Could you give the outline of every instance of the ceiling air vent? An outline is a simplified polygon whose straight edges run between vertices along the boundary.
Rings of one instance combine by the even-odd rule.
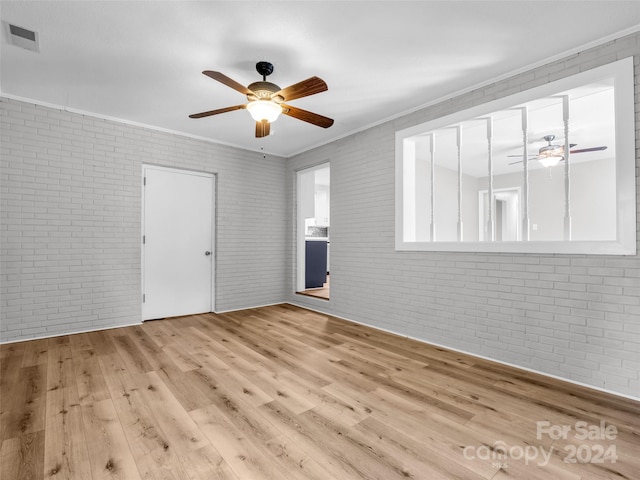
[[[6,23],[9,34],[9,42],[13,45],[32,51],[39,52],[38,33],[16,25]]]

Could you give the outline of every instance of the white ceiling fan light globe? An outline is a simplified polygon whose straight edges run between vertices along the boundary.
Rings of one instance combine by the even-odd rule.
[[[545,167],[553,167],[557,165],[563,158],[562,156],[552,155],[550,156],[545,156],[541,157],[538,159],[541,164]]]
[[[252,117],[256,121],[265,121],[270,123],[276,120],[282,112],[281,106],[270,100],[264,100],[251,101],[246,107]]]

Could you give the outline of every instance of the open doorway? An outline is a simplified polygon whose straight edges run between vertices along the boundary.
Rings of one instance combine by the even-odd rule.
[[[320,165],[303,170],[297,172],[297,269],[296,292],[301,294],[329,300],[330,287],[330,167],[328,162]]]
[[[491,237],[490,232],[487,231],[489,218],[493,218],[493,237],[494,241],[521,241],[520,218],[520,187],[510,187],[512,188],[493,189],[493,204],[491,205],[488,200],[489,194],[487,190],[483,190],[479,192],[479,221],[480,241],[488,241]],[[490,208],[494,209],[490,213]]]

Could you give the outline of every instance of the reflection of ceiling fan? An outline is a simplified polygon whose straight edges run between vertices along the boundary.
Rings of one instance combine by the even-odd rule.
[[[561,161],[564,160],[564,145],[552,145],[552,141],[555,139],[555,135],[547,135],[542,138],[549,143],[548,144],[540,148],[537,155],[532,156],[533,160],[538,160],[544,167],[552,167],[556,165]],[[587,152],[599,151],[607,149],[607,146],[601,146],[597,147],[594,147],[583,149],[570,150],[570,154],[584,153]],[[522,160],[510,163],[509,165],[517,164],[522,162]],[[522,157],[522,155],[509,155],[509,157]],[[576,144],[570,144],[570,149],[578,145]]]
[[[328,87],[323,80],[315,76],[307,79],[283,89],[273,83],[266,81],[266,77],[273,72],[273,64],[261,61],[256,64],[256,70],[263,76],[263,80],[252,83],[246,87],[234,81],[222,73],[208,70],[202,73],[246,95],[248,103],[190,115],[189,118],[200,118],[242,109],[247,109],[256,122],[256,137],[264,137],[270,134],[270,123],[275,121],[281,113],[324,128],[329,128],[335,120],[304,110],[290,106],[284,103],[292,100],[326,91]]]

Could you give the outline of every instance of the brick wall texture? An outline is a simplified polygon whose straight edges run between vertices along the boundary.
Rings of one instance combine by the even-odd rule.
[[[444,101],[289,159],[289,228],[291,245],[295,237],[295,213],[293,209],[295,171],[328,160],[331,166],[331,300],[326,302],[290,293],[288,301],[379,328],[585,384],[640,398],[640,256],[498,254],[442,252],[395,252],[395,132],[405,128],[624,58],[634,55],[636,122],[636,146],[640,147],[640,34],[634,34]],[[295,283],[295,254],[292,246],[288,255],[289,292],[293,292]],[[636,180],[639,158],[636,153]]]
[[[216,311],[222,311],[287,301],[390,331],[625,395],[640,397],[640,256],[617,256],[407,252],[395,252],[394,131],[633,55],[636,74],[636,145],[640,146],[640,34],[633,34],[447,100],[290,158],[262,158],[262,154],[0,97],[1,129],[1,292],[0,341],[4,342],[139,323],[141,308],[141,165],[145,163],[210,172],[217,174]],[[331,298],[329,302],[295,295],[295,171],[327,161],[331,164]]]
[[[286,217],[285,195],[286,160],[256,153],[102,119],[1,98],[2,144],[1,149],[1,297],[0,338],[3,342],[140,323],[141,316],[141,231],[142,163],[214,173],[217,177],[216,217],[216,310],[221,311],[280,302],[284,296]]]

